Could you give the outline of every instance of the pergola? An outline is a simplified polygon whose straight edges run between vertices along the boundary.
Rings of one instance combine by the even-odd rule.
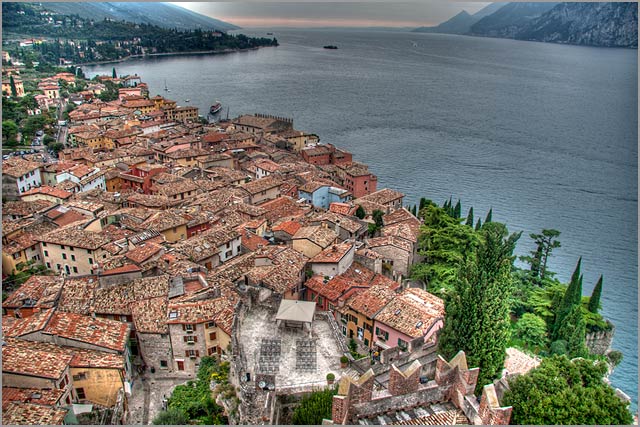
[[[283,299],[280,304],[278,312],[276,316],[276,320],[278,327],[282,326],[294,328],[306,329],[310,332],[312,328],[312,324],[315,311],[316,303],[312,302],[293,300]]]

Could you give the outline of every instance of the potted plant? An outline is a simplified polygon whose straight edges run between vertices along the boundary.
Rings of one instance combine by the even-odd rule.
[[[326,376],[328,386],[329,385],[333,384],[335,379],[335,375],[333,373],[328,373]]]
[[[346,368],[348,365],[348,360],[347,356],[343,355],[340,357],[341,367],[342,368]]]

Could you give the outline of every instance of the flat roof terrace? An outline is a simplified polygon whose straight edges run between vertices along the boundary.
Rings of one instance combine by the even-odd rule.
[[[341,350],[332,333],[330,326],[326,320],[315,318],[312,324],[312,332],[310,336],[308,331],[297,328],[276,327],[276,312],[266,308],[253,306],[247,313],[244,319],[240,323],[240,341],[246,354],[247,367],[251,374],[251,379],[256,378],[256,374],[276,374],[276,390],[318,387],[326,384],[326,375],[331,371],[338,379],[342,374],[340,363]]]

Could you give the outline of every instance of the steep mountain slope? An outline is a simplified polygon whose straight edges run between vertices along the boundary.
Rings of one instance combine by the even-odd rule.
[[[234,25],[199,14],[169,3],[121,2],[53,2],[51,3],[41,3],[45,8],[56,12],[69,15],[76,14],[86,19],[102,20],[106,18],[120,21],[124,20],[130,22],[152,24],[166,28],[189,29],[199,28],[212,30],[227,31],[240,28]]]
[[[520,3],[512,2],[502,7],[494,13],[484,17],[471,26],[469,34],[474,35],[496,37],[513,38],[521,29],[525,25],[530,21],[540,16],[555,7],[558,3]]]
[[[465,34],[469,32],[472,25],[484,17],[493,13],[506,4],[507,3],[493,3],[472,15],[465,11],[463,11],[446,21],[435,27],[421,27],[411,30],[415,32],[442,33],[447,34]]]
[[[582,3],[561,3],[546,13],[530,22],[519,31],[514,37],[518,39],[597,46],[616,47],[638,47],[638,26],[637,3],[628,2],[590,3]]]

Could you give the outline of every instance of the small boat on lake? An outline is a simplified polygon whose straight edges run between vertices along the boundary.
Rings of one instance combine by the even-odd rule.
[[[211,105],[209,113],[210,114],[212,115],[218,113],[222,108],[222,104],[218,101],[217,101],[212,105]]]
[[[330,49],[334,50],[339,48],[338,47],[334,45],[326,45],[325,44],[324,49]]]

